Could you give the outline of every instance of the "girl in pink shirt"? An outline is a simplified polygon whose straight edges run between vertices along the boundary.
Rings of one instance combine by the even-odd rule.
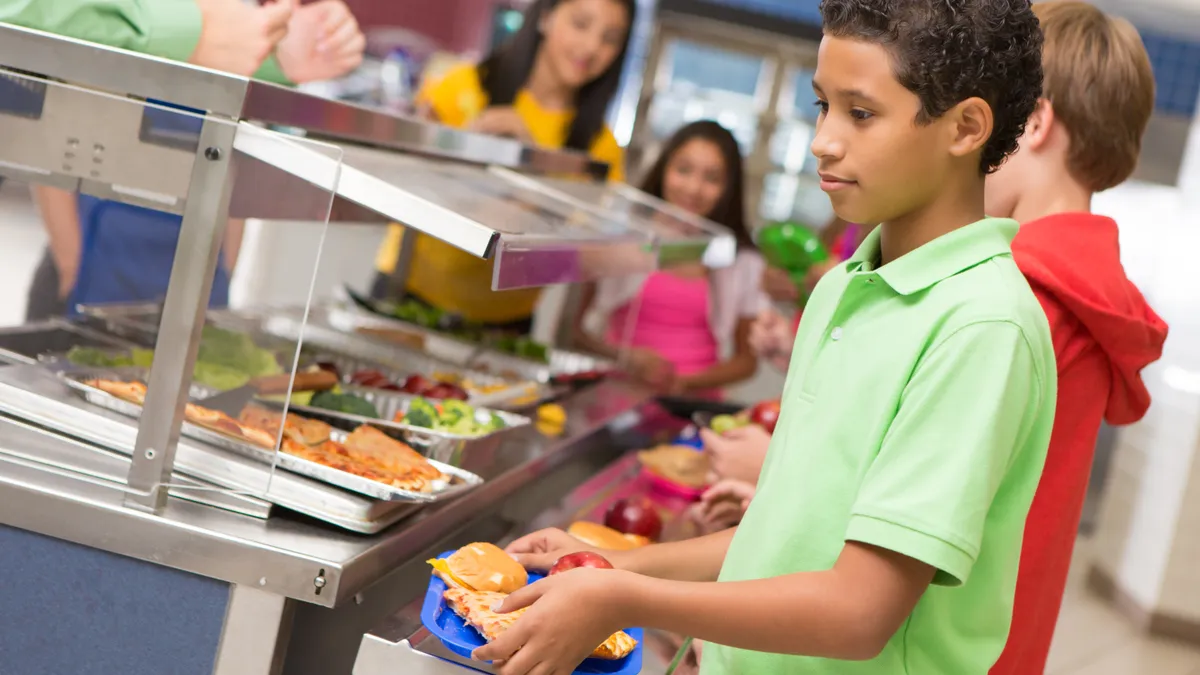
[[[632,375],[674,395],[719,396],[721,388],[750,378],[757,368],[757,359],[748,342],[749,328],[756,315],[770,302],[758,287],[765,264],[755,248],[745,221],[742,162],[737,142],[728,130],[715,122],[701,121],[684,126],[669,140],[641,186],[645,192],[731,229],[740,247],[733,266],[711,270],[699,262],[678,264],[644,276],[602,281],[585,288],[574,326],[577,345],[616,359],[623,344],[630,344],[626,365]],[[604,324],[603,332],[584,329],[588,318]]]

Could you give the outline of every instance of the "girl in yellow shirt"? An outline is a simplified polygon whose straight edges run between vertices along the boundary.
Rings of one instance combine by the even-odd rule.
[[[425,85],[416,98],[422,111],[445,125],[491,134],[509,136],[544,148],[581,150],[610,165],[610,180],[622,180],[623,152],[603,119],[618,87],[635,9],[635,0],[536,0],[526,12],[521,30],[478,65],[458,67],[436,82]],[[528,332],[539,291],[534,289],[491,292],[492,265],[431,237],[418,234],[406,289],[409,297],[462,316],[467,321]],[[377,258],[376,295],[383,295],[400,249],[402,227],[392,226]]]

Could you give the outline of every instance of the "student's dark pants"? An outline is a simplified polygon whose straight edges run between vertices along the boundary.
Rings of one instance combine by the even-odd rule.
[[[48,247],[44,252],[41,260],[35,271],[29,288],[26,315],[26,322],[32,322],[65,315],[68,309],[67,301],[59,298],[59,273]]]

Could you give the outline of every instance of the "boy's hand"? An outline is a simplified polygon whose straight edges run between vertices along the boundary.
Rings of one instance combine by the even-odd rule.
[[[548,528],[524,536],[509,544],[505,551],[527,569],[545,573],[561,556],[583,551],[593,552],[603,556],[615,565],[613,561],[613,551],[604,551],[588,545],[560,529]]]
[[[361,64],[365,45],[365,38],[354,16],[342,0],[321,0],[315,3],[299,7],[291,17],[287,35],[275,50],[281,69],[291,82],[302,83],[332,79],[345,74]]]
[[[528,611],[510,628],[489,644],[477,649],[472,655],[475,660],[496,662],[498,675],[555,675],[572,673],[591,653],[611,635],[622,628],[623,594],[637,576],[623,571],[578,568],[536,582],[510,594],[496,611],[506,613],[529,606]]]
[[[761,426],[753,424],[733,429],[723,434],[719,434],[707,428],[699,430],[709,459],[711,473],[718,479],[732,479],[752,484],[757,483],[771,440],[771,435]]]
[[[759,357],[769,361],[780,370],[786,371],[794,344],[795,336],[790,324],[784,317],[774,310],[769,309],[763,311],[753,323],[750,330],[749,341],[751,346]]]

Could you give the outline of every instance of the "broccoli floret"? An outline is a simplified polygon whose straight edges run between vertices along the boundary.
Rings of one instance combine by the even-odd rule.
[[[441,415],[443,419],[453,416],[455,422],[462,417],[472,418],[475,413],[475,409],[465,402],[455,399],[447,399],[442,401],[441,411]]]
[[[494,412],[490,414],[490,419],[486,427],[489,432],[506,428],[507,424],[501,416]]]
[[[409,405],[404,418],[404,422],[410,425],[433,429],[438,426],[438,411],[425,399],[421,397],[416,397]]]
[[[327,410],[371,418],[378,418],[379,414],[375,406],[361,397],[352,394],[336,393],[329,391],[322,391],[313,395],[310,406]]]

